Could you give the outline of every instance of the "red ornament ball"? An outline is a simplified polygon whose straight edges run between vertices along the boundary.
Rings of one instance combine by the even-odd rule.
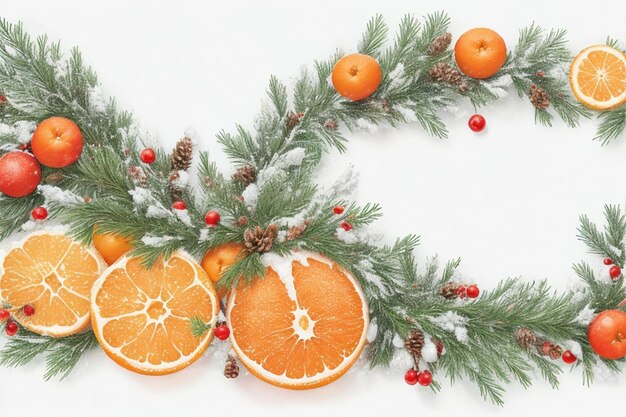
[[[18,333],[19,328],[16,322],[11,320],[10,320],[6,323],[5,328],[5,332],[7,336],[13,336]]]
[[[185,210],[186,208],[186,204],[182,201],[175,201],[172,206],[173,209],[180,210]]]
[[[156,161],[156,154],[154,150],[150,148],[145,148],[147,149],[142,150],[140,154],[140,157],[141,161],[147,164],[150,164]]]
[[[418,374],[418,381],[420,385],[424,386],[428,386],[431,384],[432,380],[432,374],[429,370],[424,370]]]
[[[479,296],[480,292],[480,290],[477,285],[471,285],[467,287],[466,291],[467,297],[472,298],[476,298]]]
[[[344,211],[344,207],[342,206],[336,206],[333,208],[333,212],[338,215],[343,213]]]
[[[577,361],[577,357],[569,350],[566,350],[562,355],[562,359],[565,363],[570,364],[572,364]]]
[[[611,265],[613,264],[613,260],[612,259],[607,257],[603,261],[604,265]]]
[[[205,216],[205,221],[208,226],[216,226],[220,221],[220,214],[216,211],[212,210],[212,211],[207,212]]]
[[[13,151],[3,155],[0,159],[0,192],[10,197],[23,197],[35,191],[41,180],[41,167],[35,158],[28,153],[17,151]]]
[[[10,313],[8,310],[4,309],[0,309],[0,322],[3,322],[10,318]]]
[[[404,378],[406,383],[410,385],[415,385],[418,381],[418,373],[417,371],[413,369],[409,369],[405,374]]]
[[[230,330],[227,325],[223,324],[218,326],[217,326],[215,330],[215,337],[216,337],[221,340],[225,340],[229,337],[230,333]]]
[[[348,231],[352,230],[353,226],[349,223],[345,221],[340,224],[340,227],[346,231]]]
[[[611,279],[614,280],[618,279],[621,275],[621,269],[619,266],[615,265],[609,269],[609,274]]]
[[[32,305],[28,304],[30,305],[25,305],[23,308],[23,314],[29,317],[34,315],[35,313],[35,309]]]
[[[479,114],[475,114],[470,117],[468,121],[468,125],[472,131],[476,132],[480,132],[484,130],[486,126],[486,121],[484,117]]]
[[[31,217],[35,220],[45,220],[48,216],[48,212],[46,208],[42,206],[41,206],[34,208],[31,212]]]

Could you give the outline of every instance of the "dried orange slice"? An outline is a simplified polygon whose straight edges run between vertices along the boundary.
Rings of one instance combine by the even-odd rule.
[[[368,307],[361,288],[353,276],[330,261],[318,255],[307,253],[295,253],[285,257],[267,253],[263,258],[268,267],[264,278],[256,279],[249,285],[242,283],[230,293],[227,310],[227,319],[231,328],[231,342],[242,363],[255,375],[266,382],[280,387],[294,389],[309,389],[329,384],[346,373],[358,358],[365,344],[368,324]]]
[[[588,107],[597,110],[605,110],[614,108],[626,102],[626,56],[618,50],[606,45],[596,45],[584,49],[576,56],[571,65],[570,72],[570,86],[577,99]]]
[[[91,300],[93,329],[97,338],[106,354],[120,365],[135,372],[150,375],[162,375],[172,373],[187,367],[201,356],[211,342],[219,307],[217,296],[212,284],[206,274],[198,264],[188,256],[179,252],[170,257],[167,261],[159,260],[149,269],[143,266],[140,257],[124,257],[109,267],[94,284]],[[203,336],[194,336],[191,331],[191,320],[195,317],[212,326]]]
[[[14,316],[24,327],[36,333],[56,337],[66,336],[79,332],[89,324],[90,303],[89,299],[92,286],[107,266],[98,253],[59,232],[44,231],[31,234],[12,248],[3,259],[0,275],[0,299],[16,308],[29,304],[35,308],[35,315],[27,316],[18,311]]]

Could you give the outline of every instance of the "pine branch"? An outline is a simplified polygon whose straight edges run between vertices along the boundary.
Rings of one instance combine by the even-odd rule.
[[[202,319],[196,316],[197,317],[193,317],[190,321],[191,332],[194,337],[200,337],[207,333],[211,328],[212,326],[208,323],[203,322]]]

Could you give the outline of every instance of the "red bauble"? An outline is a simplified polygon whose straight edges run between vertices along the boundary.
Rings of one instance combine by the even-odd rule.
[[[604,265],[611,265],[613,264],[613,260],[612,259],[607,257],[603,261]]]
[[[626,338],[623,337],[626,335],[626,313],[618,310],[606,310],[597,315],[590,324],[588,330],[588,339],[593,350],[600,356],[606,359],[619,359],[626,356]]]
[[[336,206],[333,208],[333,212],[338,215],[343,213],[344,211],[344,207],[342,206]]]
[[[479,287],[475,285],[471,285],[467,287],[466,291],[467,297],[472,298],[476,298],[479,296],[480,292]]]
[[[477,132],[481,132],[486,126],[486,121],[484,117],[479,114],[475,114],[470,117],[468,121],[468,125],[472,131]]]
[[[0,192],[10,197],[23,197],[35,191],[41,180],[41,167],[35,158],[28,153],[17,151],[13,151],[3,155],[0,159]]]
[[[229,337],[230,333],[230,330],[227,325],[223,324],[218,326],[215,329],[215,337],[216,337],[221,340],[225,340]]]
[[[19,328],[16,322],[10,320],[6,323],[5,328],[5,332],[7,336],[13,336],[18,333]]]
[[[406,383],[410,385],[415,385],[418,381],[418,373],[417,371],[413,369],[409,369],[405,374],[404,378]]]
[[[205,216],[205,221],[207,225],[212,226],[216,226],[220,221],[221,216],[220,215],[217,211],[212,210],[212,211],[207,212]]]
[[[613,265],[609,270],[609,274],[611,279],[614,280],[618,279],[621,275],[621,268],[618,266],[617,265]]]
[[[562,355],[562,359],[565,363],[570,364],[574,364],[572,363],[576,362],[577,358],[570,350],[566,350]]]
[[[35,314],[35,308],[31,305],[26,305],[23,307],[23,311],[24,315],[29,316],[31,316]]]
[[[45,220],[48,216],[48,212],[46,208],[42,206],[34,208],[31,212],[31,215],[34,220]]]
[[[345,221],[341,223],[340,226],[342,228],[346,231],[348,231],[352,230],[353,226],[349,223]]]
[[[154,150],[150,148],[145,148],[147,149],[142,150],[140,154],[140,157],[141,161],[147,164],[150,164],[156,161],[156,154]]]
[[[430,371],[426,370],[424,370],[418,374],[418,381],[420,385],[424,386],[428,386],[431,384],[432,380],[432,375]]]
[[[8,310],[4,309],[0,309],[0,322],[3,322],[7,320],[10,316],[10,312]]]
[[[180,210],[185,210],[186,208],[186,204],[182,201],[175,201],[172,206],[173,209]]]

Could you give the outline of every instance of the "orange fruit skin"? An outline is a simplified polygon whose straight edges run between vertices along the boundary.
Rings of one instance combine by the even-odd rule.
[[[488,78],[496,74],[504,64],[506,60],[507,52],[506,44],[501,36],[493,30],[486,28],[475,28],[464,33],[457,41],[454,49],[456,62],[462,72],[466,75],[473,78],[480,79]]]
[[[124,237],[113,233],[100,233],[94,232],[93,237],[93,244],[95,248],[100,254],[108,265],[112,265],[114,263],[122,256],[133,248],[130,242],[130,239]]]
[[[367,55],[355,53],[346,56],[340,59],[335,65],[332,72],[332,83],[337,92],[342,96],[354,101],[362,100],[372,95],[378,88],[382,80],[382,72],[379,64],[375,59]]]
[[[244,249],[243,245],[239,243],[228,243],[209,249],[205,254],[201,262],[201,266],[213,283],[216,284],[220,278],[223,271],[235,262]],[[225,297],[227,293],[227,288],[221,287],[217,289],[218,298],[221,299]]]
[[[54,168],[63,168],[77,161],[81,154],[83,146],[83,139],[82,134],[78,126],[72,121],[66,118],[60,117],[52,117],[45,120],[38,125],[33,135],[31,143],[32,151],[34,155],[40,163],[46,166]]]
[[[600,356],[604,358],[613,360],[623,358],[626,354],[626,313],[618,310],[606,310],[597,315],[590,324],[588,330],[588,339],[593,350]]]

